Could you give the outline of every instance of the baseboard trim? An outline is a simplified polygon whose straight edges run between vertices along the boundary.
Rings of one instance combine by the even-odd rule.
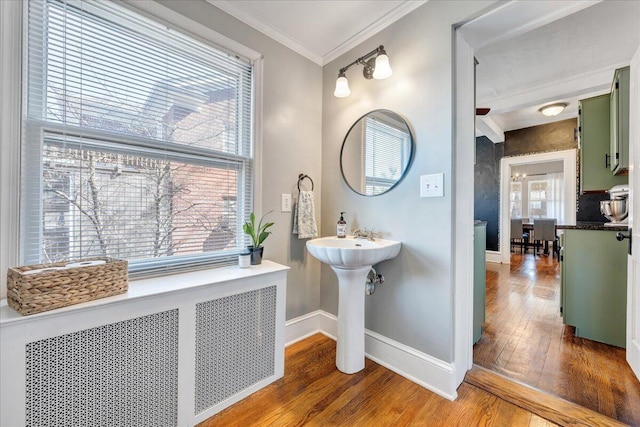
[[[487,250],[485,253],[486,258],[486,262],[497,263],[502,263],[502,253],[497,251],[493,251]]]
[[[455,367],[453,363],[448,363],[370,330],[365,330],[365,353],[368,358],[419,385],[449,400],[455,400],[457,396],[455,380]],[[316,333],[320,333],[336,341],[337,331],[337,317],[322,310],[318,310],[288,321],[285,328],[286,347]]]
[[[285,348],[306,338],[319,332],[320,332],[320,321],[319,317],[321,312],[322,311],[318,310],[285,322]]]

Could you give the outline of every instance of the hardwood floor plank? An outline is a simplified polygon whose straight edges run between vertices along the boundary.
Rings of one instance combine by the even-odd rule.
[[[343,383],[345,380],[342,376],[355,377],[346,379],[345,385],[337,387],[336,392],[333,392],[324,399],[314,405],[315,410],[313,416],[308,418],[311,420],[322,420],[326,423],[331,423],[331,417],[340,412],[341,416],[348,411],[344,409],[350,402],[359,400],[362,396],[366,395],[368,390],[377,386],[392,376],[390,372],[373,362],[367,360],[364,371],[350,376],[346,374],[342,374],[336,379]],[[309,396],[301,396],[301,398],[307,399]],[[338,385],[337,381],[334,385]]]
[[[631,425],[640,426],[640,384],[626,363],[624,349],[576,337],[575,328],[563,324],[560,312],[560,287],[559,264],[552,257],[515,254],[510,265],[487,263],[486,286],[486,318],[482,338],[474,347],[474,363],[612,417]]]
[[[480,426],[493,425],[497,416],[500,399],[475,387],[470,387],[459,390],[459,398],[461,403],[467,403],[474,402],[470,404],[457,405],[446,420],[445,425],[456,426]]]
[[[344,374],[335,369],[335,342],[321,335],[317,335],[293,345],[286,350],[285,367],[285,377],[279,380],[203,422],[199,427],[296,426],[373,426],[378,427],[427,426],[431,427],[472,426],[528,426],[533,418],[531,413],[472,385],[464,383],[458,388],[459,398],[455,401],[449,401],[367,359],[364,371],[351,375]]]
[[[536,415],[532,415],[531,418],[530,422],[528,425],[531,427],[550,427],[556,425],[549,421],[543,418]]]
[[[585,425],[600,426],[624,426],[625,424],[579,405],[525,385],[478,366],[474,366],[467,374],[465,378],[466,382],[491,393],[504,400],[525,409],[546,419],[563,426],[570,425],[576,425],[576,420],[583,420]]]

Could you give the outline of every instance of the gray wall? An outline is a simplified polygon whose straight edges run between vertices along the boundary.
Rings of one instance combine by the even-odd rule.
[[[445,1],[431,2],[424,5],[324,67],[322,170],[322,235],[334,235],[340,211],[346,211],[347,229],[368,227],[383,232],[383,237],[401,241],[403,245],[399,257],[379,264],[377,268],[387,279],[366,302],[366,328],[445,361],[453,361],[452,286],[453,282],[451,177],[453,156],[453,92],[452,25],[465,19],[492,2]],[[349,190],[339,173],[339,154],[342,141],[351,124],[366,112],[380,108],[394,110],[406,118],[413,129],[416,142],[416,157],[404,180],[389,193],[374,197],[360,196]],[[333,92],[338,69],[381,44],[385,45],[394,74],[387,80],[364,80],[360,66],[347,71],[351,92],[348,98],[334,98]],[[322,266],[321,305],[323,310],[337,314],[338,297],[336,276],[329,268]],[[419,198],[419,178],[420,174],[445,173],[445,196],[441,198]]]
[[[306,240],[301,240],[291,234],[292,213],[280,213],[281,193],[295,193],[298,173],[307,173],[315,182],[316,214],[319,222],[322,204],[320,198],[322,186],[321,177],[322,87],[322,67],[305,58],[202,0],[157,0],[163,5],[240,43],[264,55],[263,103],[262,178],[262,206],[255,209],[264,212],[273,211],[268,218],[276,222],[272,234],[265,243],[265,258],[291,267],[288,277],[286,317],[290,319],[318,309],[320,305],[320,263],[307,254],[304,244]]]

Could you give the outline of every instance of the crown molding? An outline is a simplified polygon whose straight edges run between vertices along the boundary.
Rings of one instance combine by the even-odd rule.
[[[427,2],[429,0],[410,0],[400,5],[374,22],[366,28],[339,45],[323,56],[313,52],[306,48],[289,36],[249,15],[235,6],[231,0],[205,0],[210,4],[218,8],[244,23],[287,47],[317,64],[323,66],[350,50],[406,15]]]
[[[324,66],[322,57],[307,49],[288,36],[242,11],[229,0],[205,0],[210,4],[218,8],[237,19],[278,42],[304,57],[321,66]]]
[[[366,28],[359,32],[342,43],[323,56],[323,61],[322,65],[325,65],[352,49],[359,45],[371,37],[389,26],[406,15],[410,13],[427,2],[429,0],[417,0],[413,1],[408,1],[400,5],[388,13],[377,20]]]

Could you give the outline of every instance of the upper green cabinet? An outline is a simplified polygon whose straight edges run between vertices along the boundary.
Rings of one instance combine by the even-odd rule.
[[[580,101],[578,122],[580,141],[580,189],[581,193],[590,192],[599,192],[607,190],[616,185],[627,183],[627,176],[615,176],[611,171],[610,136],[610,94],[589,98]]]
[[[616,70],[611,90],[610,99],[610,150],[611,156],[610,169],[615,174],[625,174],[628,172],[629,132],[629,100],[630,78],[630,71],[629,66],[621,69]]]

